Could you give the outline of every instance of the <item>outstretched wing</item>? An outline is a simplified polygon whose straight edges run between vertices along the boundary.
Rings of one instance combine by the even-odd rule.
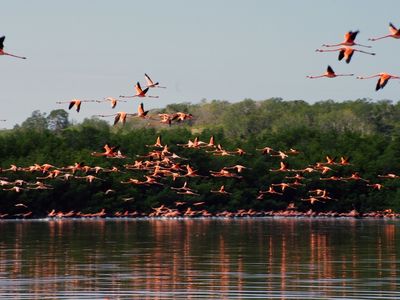
[[[117,113],[114,119],[114,121],[113,125],[115,125],[119,122],[121,115],[120,113]]]
[[[142,93],[143,92],[139,82],[137,82],[137,84],[135,86],[136,93],[137,95]]]
[[[353,32],[352,31],[348,32],[350,33],[350,40],[348,41],[354,41],[355,40],[357,35],[358,35],[359,31],[358,30]]]
[[[145,77],[147,84],[147,86],[149,86],[153,85],[153,82],[149,76],[145,73]]]
[[[341,61],[343,59],[345,51],[344,49],[340,50],[339,53],[338,60]]]
[[[69,104],[68,110],[69,109],[70,109],[75,105],[75,101],[71,101]]]
[[[394,23],[389,23],[389,27],[390,27],[389,29],[392,35],[393,34],[399,34],[400,30],[396,28],[393,24]]]
[[[4,44],[5,36],[1,36],[3,37],[0,37],[0,49],[2,50],[4,48]]]
[[[354,51],[351,51],[346,59],[346,63],[350,63],[352,57],[354,53]]]

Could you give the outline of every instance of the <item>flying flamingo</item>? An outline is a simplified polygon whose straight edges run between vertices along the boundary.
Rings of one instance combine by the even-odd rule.
[[[212,190],[209,192],[214,193],[223,194],[227,195],[232,193],[226,191],[225,188],[225,186],[223,185],[217,190]]]
[[[355,74],[336,74],[329,64],[326,71],[324,74],[317,76],[305,76],[308,78],[312,79],[325,77],[330,78],[334,78],[340,76],[352,76]]]
[[[156,142],[154,144],[150,145],[144,145],[148,147],[153,147],[164,148],[164,145],[162,145],[161,138],[160,134],[158,137],[157,135]]]
[[[73,108],[74,106],[76,107],[76,111],[79,112],[81,107],[81,103],[84,102],[94,102],[97,100],[87,100],[73,99],[70,101],[61,101],[55,102],[58,104],[69,103],[69,107],[68,108],[69,110]]]
[[[18,58],[25,59],[27,58],[25,57],[19,56],[5,52],[4,53],[3,47],[4,49],[4,44],[5,36],[1,36],[3,37],[0,37],[0,55],[6,55]]]
[[[371,48],[371,46],[364,45],[355,43],[354,41],[359,32],[359,30],[355,31],[348,31],[344,36],[344,41],[340,43],[336,44],[330,44],[332,45],[326,44],[321,45],[324,47],[347,46],[360,46],[368,48]]]
[[[118,102],[127,102],[124,100],[116,99],[112,97],[106,97],[108,98],[104,98],[104,100],[97,100],[96,102],[100,103],[103,102],[110,102],[111,106],[111,108],[115,108]]]
[[[139,97],[143,97],[158,98],[158,96],[149,96],[145,94],[149,91],[149,87],[147,87],[143,90],[141,87],[139,82],[137,82],[137,84],[135,86],[136,94],[132,96],[120,96],[120,98],[128,98]]]
[[[110,146],[109,144],[105,144],[103,148],[104,148],[105,151],[103,152],[92,152],[91,155],[94,156],[95,156],[99,157],[97,156],[113,157],[117,155],[117,153],[119,146]]]
[[[129,114],[125,112],[117,112],[117,113],[106,115],[97,115],[95,116],[104,117],[115,116],[113,125],[115,126],[118,122],[120,122],[124,125],[125,125],[127,116],[132,116],[135,114]]]
[[[319,49],[314,50],[317,52],[330,52],[339,51],[339,53],[338,60],[341,61],[344,57],[346,62],[346,63],[350,63],[352,57],[355,51],[356,52],[357,51],[362,53],[371,55],[375,55],[375,53],[369,52],[364,51],[360,50],[345,46],[346,47],[342,47],[335,49],[325,49],[327,50]]]
[[[154,83],[149,76],[145,73],[146,87],[151,88],[167,88],[163,86],[159,86],[159,82],[156,82]]]
[[[379,89],[383,89],[389,80],[390,79],[400,79],[400,77],[395,75],[387,74],[389,73],[382,73],[384,72],[373,75],[364,77],[365,76],[358,76],[357,79],[367,79],[377,77],[379,77],[375,90],[378,91]]]
[[[369,38],[370,41],[374,41],[385,38],[391,37],[397,39],[399,39],[400,37],[400,29],[398,29],[391,23],[389,23],[389,28],[390,34],[378,37],[373,38]]]
[[[120,122],[124,125],[125,125],[127,116],[131,116],[132,117],[137,116],[141,118],[146,118],[148,111],[144,111],[143,107],[143,103],[141,103],[138,107],[138,111],[139,112],[135,113],[117,112],[117,113],[106,115],[96,115],[94,116],[105,117],[115,116],[113,125],[115,126],[118,122]]]

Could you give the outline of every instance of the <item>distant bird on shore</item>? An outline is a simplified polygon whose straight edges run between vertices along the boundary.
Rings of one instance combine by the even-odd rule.
[[[395,75],[393,75],[386,73],[382,72],[374,75],[368,76],[358,76],[357,79],[368,79],[376,77],[379,77],[375,90],[378,91],[379,89],[383,89],[386,85],[388,83],[389,79],[400,79],[400,77]]]
[[[396,28],[392,23],[389,23],[389,28],[390,34],[388,34],[383,36],[371,38],[369,38],[370,41],[374,41],[382,39],[392,37],[390,38],[400,39],[400,29]]]
[[[355,74],[336,74],[329,64],[326,71],[324,74],[316,76],[306,76],[307,78],[312,79],[325,77],[330,78],[334,78],[340,76],[352,76]]]
[[[346,63],[350,63],[352,57],[355,51],[356,52],[360,52],[365,54],[374,55],[375,55],[375,53],[364,51],[346,46],[344,47],[339,48],[335,49],[317,49],[314,51],[319,52],[330,52],[339,51],[338,60],[340,61],[344,58],[346,62]]]
[[[4,44],[5,36],[1,36],[0,39],[0,55],[6,55],[22,59],[26,59],[26,57],[20,56],[5,52],[3,49],[4,49]]]
[[[355,42],[356,36],[358,35],[359,31],[359,30],[355,31],[349,31],[345,33],[344,37],[344,41],[340,43],[336,44],[330,44],[332,45],[326,44],[321,45],[324,47],[347,46],[359,46],[369,48],[371,48],[371,46],[364,45],[356,43]]]

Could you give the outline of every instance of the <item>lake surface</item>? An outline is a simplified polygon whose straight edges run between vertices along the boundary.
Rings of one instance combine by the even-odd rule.
[[[400,237],[400,221],[392,220],[261,218],[245,218],[241,219],[150,219],[144,220],[126,219],[9,221],[0,221],[0,299],[6,299],[400,299],[399,273]]]

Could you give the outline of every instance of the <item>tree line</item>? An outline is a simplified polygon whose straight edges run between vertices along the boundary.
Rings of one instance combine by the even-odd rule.
[[[389,209],[400,211],[400,179],[383,178],[378,176],[390,173],[400,175],[400,105],[389,100],[373,101],[366,99],[338,102],[328,100],[311,104],[301,100],[287,101],[277,98],[260,101],[248,99],[235,103],[217,100],[196,103],[178,103],[150,111],[149,115],[154,117],[148,120],[130,119],[125,126],[112,126],[106,121],[91,117],[76,125],[70,122],[68,112],[62,109],[54,110],[48,114],[36,111],[22,123],[9,130],[1,130],[0,137],[1,177],[9,183],[20,178],[31,184],[47,174],[35,171],[6,171],[12,165],[23,167],[47,163],[59,168],[79,163],[107,168],[117,167],[121,172],[95,174],[102,179],[89,183],[84,180],[58,180],[54,178],[41,180],[52,188],[44,190],[24,190],[20,192],[9,191],[0,187],[0,213],[18,214],[23,208],[17,204],[23,203],[36,216],[45,216],[50,210],[93,212],[103,208],[109,213],[126,210],[131,211],[150,212],[161,204],[172,208],[177,201],[185,203],[185,208],[194,203],[204,202],[202,207],[211,212],[242,209],[271,210],[285,209],[292,202],[298,210],[335,211],[341,212],[356,209],[361,212]],[[164,144],[168,145],[170,151],[189,160],[181,163],[188,164],[205,177],[183,178],[162,178],[163,186],[148,187],[122,184],[127,178],[142,178],[145,173],[125,169],[125,164],[130,164],[148,154],[157,136],[161,136]],[[324,175],[317,172],[303,174],[306,179],[297,188],[289,188],[281,195],[267,195],[262,199],[258,199],[259,191],[281,182],[291,182],[286,177],[295,173],[275,172],[269,171],[279,168],[280,158],[262,154],[259,149],[267,146],[279,150],[297,149],[300,153],[284,159],[292,170],[300,170],[320,162],[326,163],[326,156],[338,159],[342,156],[350,158],[350,166],[332,166],[332,171]],[[207,142],[211,136],[225,149],[232,151],[238,148],[245,150],[245,155],[218,156],[203,149],[194,149],[177,146],[195,138]],[[159,123],[156,117],[158,113],[172,113],[178,111],[191,113],[195,118],[170,126]],[[213,178],[209,173],[238,163],[248,168],[240,174],[242,178]],[[92,152],[101,150],[105,144],[117,145],[127,159],[110,159],[92,156]],[[301,200],[309,197],[309,190],[326,189],[334,200],[311,203]],[[177,194],[170,187],[181,186],[184,180],[201,195],[195,197]],[[334,176],[345,178],[356,172],[365,180],[331,181],[320,181],[321,177]],[[209,192],[222,185],[232,194],[222,195]],[[379,190],[371,187],[371,183],[379,183],[384,187]],[[111,189],[116,192],[106,194]]]

